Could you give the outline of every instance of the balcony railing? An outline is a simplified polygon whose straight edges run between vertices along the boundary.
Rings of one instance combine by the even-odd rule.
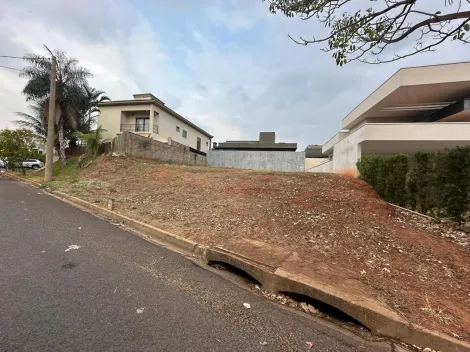
[[[149,125],[137,124],[121,124],[120,126],[120,130],[121,132],[125,131],[136,132],[150,132],[150,127]],[[153,128],[153,133],[159,134],[158,133],[158,126],[154,125]]]

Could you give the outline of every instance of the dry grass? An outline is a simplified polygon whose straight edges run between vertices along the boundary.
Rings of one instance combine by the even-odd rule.
[[[364,293],[394,309],[411,322],[470,340],[470,250],[445,239],[438,233],[412,226],[390,206],[379,198],[366,183],[353,178],[329,174],[261,172],[257,171],[168,165],[139,159],[104,157],[96,164],[82,171],[77,183],[64,182],[57,184],[61,190],[104,207],[108,198],[114,198],[117,211],[184,237],[206,244],[239,243],[247,239],[295,253],[295,269],[308,275],[314,275],[325,282],[353,292]],[[427,299],[423,308],[423,299],[426,295]]]

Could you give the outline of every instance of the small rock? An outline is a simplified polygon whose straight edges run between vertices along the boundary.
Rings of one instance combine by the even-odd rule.
[[[426,347],[428,348],[424,348],[423,351],[424,352],[431,352],[432,350],[433,349]]]
[[[250,307],[252,306],[248,303],[243,303],[243,306],[248,309],[252,308]]]
[[[261,342],[260,343],[261,346],[266,346],[267,344],[267,342],[265,341]]]
[[[314,314],[319,314],[319,312],[316,308],[309,304],[307,304],[307,308],[309,313]]]

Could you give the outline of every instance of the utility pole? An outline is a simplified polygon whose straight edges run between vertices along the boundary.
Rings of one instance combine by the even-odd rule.
[[[52,181],[53,157],[54,142],[55,128],[55,114],[56,110],[55,106],[56,98],[56,65],[57,67],[56,57],[52,54],[52,60],[50,82],[50,93],[49,102],[48,123],[47,142],[46,155],[46,162],[45,167],[44,182],[48,182]]]

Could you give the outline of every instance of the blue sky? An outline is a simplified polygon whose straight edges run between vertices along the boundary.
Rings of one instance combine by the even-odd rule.
[[[75,57],[94,74],[92,86],[106,91],[112,99],[130,99],[133,93],[152,92],[169,106],[213,134],[217,142],[232,139],[255,139],[260,131],[275,131],[279,141],[297,142],[302,149],[308,144],[323,143],[339,130],[341,119],[379,85],[401,67],[468,60],[469,47],[456,43],[447,43],[436,52],[381,66],[353,63],[338,68],[329,54],[322,52],[318,46],[298,46],[287,38],[288,34],[305,36],[322,33],[324,29],[313,22],[287,18],[269,13],[267,3],[255,0],[173,0],[143,1],[107,0],[96,2],[90,0],[76,1],[49,0],[39,7],[36,0],[24,0],[20,3],[6,0],[0,0],[0,55],[22,55],[29,52],[43,53],[42,42]],[[27,105],[21,93],[24,82],[15,72],[0,69],[0,128],[11,126],[15,111],[27,111]],[[0,64],[21,68],[21,62],[0,58]],[[440,4],[444,0],[429,0],[429,6]]]

